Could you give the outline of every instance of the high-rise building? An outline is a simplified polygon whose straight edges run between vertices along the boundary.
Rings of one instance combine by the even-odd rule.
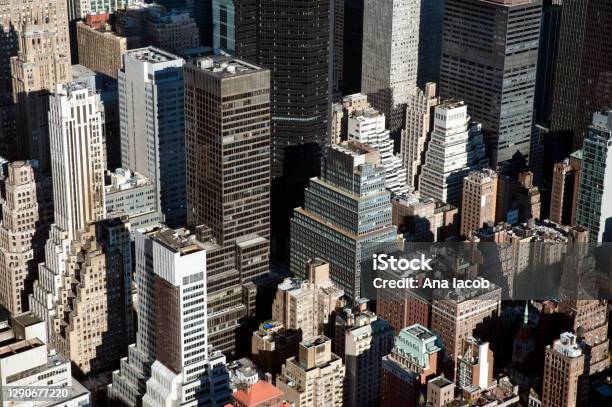
[[[382,357],[388,354],[393,346],[394,332],[391,326],[385,321],[379,318],[372,312],[367,310],[367,303],[362,303],[354,312],[349,308],[336,316],[335,329],[334,353],[341,357],[344,361],[346,369],[345,384],[345,405],[354,406],[371,406],[380,405],[380,374]]]
[[[291,245],[290,270],[295,275],[304,277],[304,265],[311,259],[318,257],[329,263],[332,281],[350,297],[355,299],[361,297],[361,259],[371,258],[368,250],[374,250],[374,245],[384,242],[393,242],[397,240],[397,229],[392,224],[390,194],[385,188],[385,170],[381,167],[378,151],[359,143],[348,142],[328,147],[321,166],[321,177],[310,179],[310,186],[305,192],[305,207],[295,209],[291,225]]]
[[[463,190],[460,234],[464,236],[469,237],[475,231],[488,224],[492,225],[495,223],[497,191],[497,175],[493,170],[487,169],[470,172],[463,182]]]
[[[582,166],[579,183],[578,198],[576,209],[576,224],[585,227],[589,230],[589,242],[612,241],[612,228],[609,223],[612,216],[612,189],[608,187],[612,182],[612,155],[609,150],[612,143],[612,112],[608,111],[594,113],[592,124],[584,141],[582,152]]]
[[[462,352],[458,358],[457,383],[460,388],[470,388],[474,386],[483,390],[487,389],[491,386],[493,379],[493,366],[494,360],[493,353],[489,346],[489,343],[481,341],[472,337],[463,339]]]
[[[581,385],[581,377],[584,372],[584,357],[582,345],[573,334],[567,332],[562,334],[558,340],[554,341],[553,346],[547,346],[545,352],[542,401],[542,407],[567,407],[576,406],[579,400],[579,396]]]
[[[103,13],[112,13],[119,9],[123,9],[135,1],[133,0],[68,0],[68,8],[70,21],[77,20],[83,18],[89,14],[102,12]]]
[[[280,321],[268,320],[261,324],[258,330],[253,332],[251,343],[251,358],[258,368],[265,372],[273,375],[277,375],[281,373],[282,364],[288,359],[298,354],[299,343],[302,342],[302,331],[294,329],[287,329]]]
[[[324,328],[329,322],[331,313],[337,308],[344,291],[335,286],[330,279],[329,265],[319,259],[314,259],[305,266],[307,280],[292,278],[285,279],[278,287],[275,300],[273,304],[272,313],[273,320],[278,321],[287,328],[301,331],[303,341],[310,340],[325,332]]]
[[[445,202],[457,207],[461,206],[463,179],[470,171],[477,170],[487,167],[488,161],[485,156],[485,148],[480,124],[472,122],[467,113],[468,108],[464,102],[448,101],[435,107],[433,128],[425,155],[425,160],[419,180],[419,190],[422,196],[429,197]]]
[[[355,141],[371,147],[379,153],[380,157],[380,162],[385,171],[385,187],[393,193],[398,195],[410,192],[410,189],[406,184],[406,171],[403,165],[402,159],[394,154],[394,143],[390,136],[390,131],[385,129],[385,116],[372,107],[369,106],[362,110],[354,110],[348,118],[348,132],[347,137],[349,141]]]
[[[7,173],[4,178],[2,189],[2,219],[0,223],[0,304],[12,315],[18,315],[28,310],[28,296],[31,292],[38,262],[44,259],[44,238],[43,233],[46,229],[40,216],[39,201],[42,197],[37,196],[37,185],[33,167],[26,161],[15,161],[7,165]]]
[[[283,165],[285,156],[291,153],[287,150],[300,150],[304,144],[316,144],[323,146],[327,141],[331,100],[331,66],[333,62],[331,57],[330,12],[332,0],[292,0],[280,2],[276,0],[259,0],[258,64],[270,70],[271,80],[272,158],[272,176],[276,177],[286,173]],[[312,155],[306,146],[303,154]],[[307,178],[313,175],[308,173]]]
[[[213,39],[212,46],[215,48],[219,48],[233,54],[236,52],[236,25],[235,21],[236,5],[241,1],[227,0],[212,0],[212,19],[213,23],[212,27],[213,33]],[[239,32],[243,27],[239,26]]]
[[[417,405],[421,393],[424,389],[428,380],[438,374],[442,360],[441,348],[438,337],[424,326],[416,324],[400,330],[390,354],[382,358],[381,399],[380,405],[388,406]]]
[[[50,98],[49,127],[53,184],[54,221],[57,228],[67,233],[68,239],[76,238],[77,231],[85,229],[90,223],[105,219],[104,180],[105,158],[103,129],[104,123],[104,109],[99,94],[81,82],[73,82],[57,85],[55,92]]]
[[[425,85],[424,91],[418,88],[414,88],[409,97],[406,108],[406,114],[405,127],[402,132],[401,141],[401,153],[403,161],[407,174],[407,184],[418,190],[418,182],[423,166],[432,128],[434,107],[439,104],[439,99],[436,95],[436,84],[430,82]]]
[[[549,214],[549,219],[554,222],[563,225],[574,226],[576,223],[576,211],[581,169],[582,165],[582,150],[577,150],[562,162],[555,164],[553,171],[553,179],[551,191],[551,198]]]
[[[121,145],[122,167],[138,172],[156,184],[158,199],[167,224],[172,226],[184,224],[186,212],[185,137],[183,77],[183,59],[154,47],[148,47],[129,51],[124,54],[124,67],[119,73],[119,100],[121,131]]]
[[[419,22],[419,37],[417,83],[418,87],[425,87],[427,82],[438,82],[440,74],[440,68],[442,37],[444,6],[445,0],[421,0]]]
[[[286,399],[297,407],[339,407],[343,405],[343,394],[345,375],[345,368],[340,357],[331,352],[332,341],[324,336],[319,336],[311,340],[300,343],[299,356],[288,359],[283,367],[281,375],[277,379],[277,386],[284,394]]]
[[[133,48],[131,39],[117,35],[110,28],[110,15],[106,14],[98,14],[94,15],[88,14],[84,21],[78,21],[76,24],[76,30],[78,50],[78,60],[80,64],[94,71],[108,76],[116,80],[119,72],[123,65],[123,55],[128,49]]]
[[[71,81],[70,53],[66,4],[60,0],[37,4],[30,10],[24,9],[18,23],[18,29],[15,40],[19,45],[17,52],[13,51],[10,56],[13,99],[16,105],[16,126],[22,146],[21,155],[25,158],[38,160],[43,173],[49,176],[51,168],[48,119],[49,103],[49,93],[54,91],[57,84]]]
[[[193,2],[193,15],[198,28],[201,44],[207,46],[212,46],[213,42],[213,31],[212,8],[212,0],[201,0]]]
[[[364,0],[350,0],[346,1],[340,0],[335,1],[344,2],[343,19],[343,26],[344,28],[342,50],[342,93],[348,95],[356,93],[361,91],[361,80],[363,40]]]
[[[193,226],[206,225],[210,245],[208,258],[209,308],[211,341],[219,350],[228,351],[234,349],[236,328],[239,320],[245,316],[242,289],[269,273],[270,202],[270,74],[268,70],[235,58],[222,56],[194,60],[185,66],[185,87],[187,182],[188,223]]]
[[[471,116],[481,123],[485,136],[491,168],[512,172],[523,168],[525,159],[529,156],[532,127],[533,104],[535,88],[541,15],[542,9],[540,0],[446,0],[445,4],[440,85],[440,94],[442,98],[452,97],[466,101]],[[471,30],[473,26],[481,27],[478,31]]]
[[[129,358],[121,361],[121,370],[113,373],[113,383],[109,388],[110,399],[132,406],[139,405],[141,399],[143,406],[178,405],[190,405],[194,402],[218,406],[228,401],[230,395],[229,382],[224,356],[212,351],[208,344],[207,321],[206,250],[193,234],[184,229],[169,229],[164,226],[136,235],[136,277],[138,285],[138,320],[137,343],[129,347]]]
[[[361,92],[368,95],[373,106],[385,114],[387,118],[387,126],[393,134],[403,126],[405,105],[408,101],[410,91],[416,86],[419,50],[419,25],[421,0],[364,0],[363,41]]]
[[[516,178],[502,174],[498,176],[496,217],[495,218],[497,222],[506,222],[513,224],[532,221],[541,218],[541,196],[539,188],[534,185],[534,174],[529,171],[521,171]]]
[[[551,129],[554,133],[573,135],[573,149],[581,148],[583,140],[587,136],[593,113],[606,106],[612,106],[612,89],[609,84],[610,78],[610,66],[612,62],[612,49],[606,45],[609,37],[606,29],[612,22],[612,13],[606,0],[563,0],[558,49],[557,64],[553,88],[553,95]],[[568,155],[570,150],[563,153]]]

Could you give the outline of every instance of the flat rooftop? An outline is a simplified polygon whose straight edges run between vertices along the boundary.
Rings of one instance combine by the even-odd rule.
[[[155,47],[150,46],[143,48],[135,49],[127,51],[126,54],[136,59],[151,63],[160,63],[172,61],[177,60],[182,58],[175,55]]]
[[[213,74],[218,77],[224,78],[247,74],[262,71],[264,68],[230,56],[220,55],[211,55],[209,56],[201,57],[193,60],[193,64],[203,70]]]
[[[28,312],[14,317],[13,319],[22,326],[26,327],[40,323],[43,320],[31,312]]]
[[[7,345],[0,348],[0,359],[8,357],[25,352],[43,346],[45,346],[44,343],[37,338],[28,340],[24,340]]]
[[[156,241],[173,252],[180,253],[181,255],[185,255],[204,250],[204,248],[196,239],[195,235],[191,234],[189,230],[183,228],[173,229],[163,227],[152,231],[147,234],[150,238]]]

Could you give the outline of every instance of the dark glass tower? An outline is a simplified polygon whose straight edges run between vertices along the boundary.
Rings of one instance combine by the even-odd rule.
[[[417,77],[417,85],[422,89],[427,82],[438,82],[440,73],[441,48],[444,7],[445,0],[421,0],[420,15],[419,40],[419,55]]]
[[[199,30],[199,35],[201,44],[207,46],[213,46],[213,30],[212,7],[212,0],[193,0],[193,15]]]
[[[444,15],[440,91],[442,98],[452,97],[466,101],[471,118],[483,124],[491,166],[512,174],[524,168],[529,153],[532,128],[532,119],[540,27],[540,20],[542,9],[540,0],[447,0]]]
[[[612,3],[608,0],[563,0],[558,57],[553,93],[551,131],[562,136],[573,137],[573,149],[580,148],[594,112],[603,108],[612,106],[612,46],[610,40],[610,28],[612,24]]]
[[[344,24],[343,47],[343,56],[342,91],[343,95],[358,93],[361,89],[361,77],[363,34],[363,24],[364,0],[344,0]]]

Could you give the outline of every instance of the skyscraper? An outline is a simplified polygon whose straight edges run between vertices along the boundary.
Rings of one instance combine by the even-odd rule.
[[[362,72],[361,91],[368,95],[373,106],[385,114],[387,118],[387,126],[393,134],[402,127],[404,106],[408,101],[409,93],[417,84],[417,75],[419,48],[419,24],[421,0],[364,0]]]
[[[592,124],[584,141],[582,152],[583,158],[576,211],[576,224],[585,227],[589,230],[589,242],[612,241],[612,228],[610,224],[612,216],[612,189],[608,186],[612,185],[612,155],[609,150],[612,143],[612,111],[596,112],[593,116]]]
[[[379,154],[373,149],[357,142],[347,142],[328,147],[321,166],[321,177],[310,179],[310,186],[305,192],[305,200],[304,207],[295,209],[291,225],[291,245],[290,270],[295,275],[304,277],[304,265],[312,258],[319,257],[328,262],[332,281],[350,297],[355,299],[361,297],[361,259],[369,258],[368,249],[373,250],[374,243],[391,242],[397,240],[397,229],[392,225],[390,196],[385,187],[385,172],[380,163]]]
[[[447,0],[445,4],[440,85],[440,94],[442,98],[453,97],[463,100],[467,103],[470,115],[483,125],[491,168],[512,172],[522,169],[525,159],[529,156],[539,39],[541,8],[541,0],[466,0]],[[479,31],[471,30],[472,26],[479,26]]]
[[[322,146],[327,140],[331,99],[330,73],[332,61],[330,55],[330,0],[259,0],[259,11],[258,64],[270,70],[271,80],[272,158],[272,174],[274,178],[284,173],[283,162],[288,149],[298,149],[305,144],[318,144]],[[305,149],[304,154],[311,154]]]
[[[576,210],[582,161],[582,150],[577,150],[562,162],[556,163],[553,169],[553,179],[551,191],[551,198],[549,216],[550,220],[556,223],[563,225],[574,226],[576,222]]]
[[[440,72],[440,65],[444,8],[445,0],[421,0],[419,22],[419,49],[417,79],[417,85],[422,88],[429,82],[438,83]]]
[[[211,350],[208,344],[207,320],[206,251],[204,247],[189,230],[181,229],[169,229],[163,226],[153,230],[136,234],[136,277],[139,289],[137,343],[129,347],[129,358],[121,361],[121,370],[113,373],[113,383],[109,388],[110,399],[132,406],[140,405],[149,406],[173,402],[179,405],[188,405],[195,400],[201,404],[220,405],[229,400],[230,392],[228,378],[225,366],[225,357]]]
[[[154,47],[148,47],[129,51],[124,54],[124,67],[119,73],[119,98],[122,166],[140,173],[156,184],[159,203],[167,225],[180,225],[185,223],[186,207],[185,146],[183,79],[183,59]]]
[[[612,11],[607,0],[563,0],[557,65],[553,88],[551,131],[573,137],[573,149],[581,148],[583,140],[587,136],[593,113],[612,104],[612,87],[610,87],[610,67],[612,63],[612,49],[606,45],[609,38],[607,29],[612,23]]]
[[[18,315],[29,309],[27,297],[31,292],[38,262],[44,258],[44,237],[40,236],[43,231],[39,210],[36,181],[33,168],[29,163],[22,161],[16,161],[8,164],[3,187],[2,221],[0,223],[0,304],[13,315]]]
[[[581,386],[581,377],[584,372],[584,357],[582,346],[577,340],[576,336],[568,332],[561,334],[560,338],[554,341],[553,346],[547,346],[545,352],[544,371],[543,382],[542,407],[569,407],[577,405]]]
[[[254,310],[245,299],[244,290],[248,291],[252,283],[269,273],[270,125],[270,74],[268,70],[232,57],[213,57],[194,60],[185,66],[185,90],[188,223],[202,232],[202,241],[207,240],[207,255],[209,303],[209,325],[210,341],[216,348],[225,352],[234,351],[236,344],[236,330],[239,326],[239,321]]]
[[[419,190],[423,196],[436,199],[458,207],[461,203],[463,179],[471,170],[476,170],[487,167],[488,162],[485,156],[485,148],[480,124],[472,122],[467,113],[468,108],[464,102],[448,101],[437,106],[434,111],[434,124],[419,181]]]
[[[363,42],[364,0],[335,0],[344,2],[344,12],[343,25],[344,29],[343,38],[342,86],[342,90],[343,94],[353,94],[361,91],[361,78]]]
[[[425,161],[425,156],[430,138],[430,132],[432,131],[433,117],[433,109],[439,103],[439,99],[436,95],[436,83],[427,83],[423,91],[418,88],[414,88],[409,97],[406,109],[406,115],[405,126],[401,136],[401,152],[403,163],[407,173],[407,184],[418,190],[418,180],[422,171],[422,167]]]
[[[19,44],[18,51],[10,55],[13,99],[16,104],[16,126],[22,146],[21,155],[25,158],[38,160],[44,174],[49,175],[51,170],[48,120],[49,100],[49,93],[54,91],[57,84],[71,81],[70,52],[68,34],[68,22],[65,2],[54,1],[36,4],[30,12],[24,9],[19,22],[15,41]]]
[[[283,367],[281,375],[277,379],[277,385],[284,394],[286,399],[300,407],[341,407],[343,403],[343,394],[345,371],[341,358],[331,352],[332,341],[324,336],[319,336],[311,340],[300,343],[299,356],[288,359]]]
[[[469,237],[475,231],[486,225],[494,226],[496,211],[497,185],[497,174],[488,168],[483,170],[470,172],[463,182],[463,189],[460,234],[464,236]]]

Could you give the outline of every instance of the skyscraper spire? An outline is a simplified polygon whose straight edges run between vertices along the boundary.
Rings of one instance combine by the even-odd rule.
[[[527,300],[526,299],[525,304],[523,319],[523,324],[524,326],[528,325],[529,317],[529,308],[528,310],[529,305],[529,301]]]

